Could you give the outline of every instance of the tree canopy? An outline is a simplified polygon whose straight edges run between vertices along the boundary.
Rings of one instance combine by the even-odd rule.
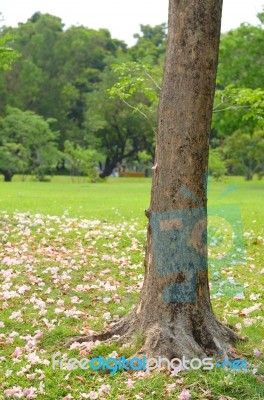
[[[100,167],[102,176],[108,176],[117,164],[123,161],[138,165],[142,150],[153,160],[155,144],[156,115],[163,69],[167,36],[166,23],[155,26],[141,25],[140,32],[135,34],[136,44],[129,48],[123,41],[112,38],[110,32],[105,29],[94,30],[83,26],[72,26],[66,30],[61,18],[37,12],[26,23],[22,23],[17,27],[2,26],[0,33],[0,115],[4,118],[7,114],[7,107],[11,107],[24,111],[31,111],[45,119],[54,119],[52,127],[57,133],[56,145],[58,150],[64,152],[64,142],[69,141],[82,148],[100,153]],[[250,134],[263,128],[263,115],[264,101],[263,80],[264,64],[261,44],[264,38],[262,13],[259,13],[260,25],[256,26],[245,24],[221,36],[220,53],[211,140],[212,149],[223,146],[227,137],[238,131]],[[56,168],[65,169],[63,162]]]
[[[51,130],[51,126],[54,120],[47,120],[31,111],[24,111],[14,108],[8,107],[6,111],[6,116],[0,119],[0,129],[1,133],[0,140],[0,171],[4,176],[6,181],[10,181],[15,173],[25,174],[26,173],[32,173],[40,180],[44,180],[46,174],[54,172],[57,166],[60,156],[56,145],[57,133]]]

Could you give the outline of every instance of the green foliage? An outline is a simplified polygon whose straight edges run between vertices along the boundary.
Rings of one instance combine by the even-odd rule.
[[[113,70],[116,72],[118,79],[117,83],[112,87],[109,91],[110,96],[119,96],[120,98],[127,99],[134,95],[137,92],[143,93],[150,102],[155,102],[156,105],[158,101],[161,82],[160,69],[152,66],[148,64],[144,64],[139,62],[127,62],[125,63],[112,65]]]
[[[249,87],[253,89],[259,88],[263,79],[263,71],[264,67],[263,62],[263,49],[264,31],[262,26],[255,26],[247,24],[241,24],[238,28],[221,35],[218,71],[218,79],[223,87],[233,83],[237,87]]]
[[[57,133],[52,131],[50,127],[54,120],[47,120],[31,111],[22,111],[15,108],[7,107],[6,116],[0,119],[0,125],[1,136],[0,141],[0,170],[9,181],[15,173],[30,173],[36,176],[39,181],[45,181],[45,175],[54,172],[60,159],[60,155],[56,145]]]
[[[84,130],[83,126],[86,109],[86,96],[100,80],[99,76],[106,66],[106,57],[114,55],[120,51],[125,51],[126,45],[122,42],[111,38],[109,31],[105,29],[95,30],[82,27],[71,27],[63,31],[63,24],[60,18],[47,14],[35,13],[26,23],[20,24],[17,28],[5,27],[5,32],[16,36],[16,40],[11,46],[22,54],[20,61],[13,70],[5,73],[0,79],[0,89],[3,94],[0,104],[0,112],[4,113],[5,107],[9,105],[26,110],[29,109],[46,118],[54,117],[57,121],[55,127],[60,132],[59,145],[62,150],[65,139],[73,140],[83,145]]]
[[[227,160],[227,165],[231,171],[236,174],[243,174],[247,180],[252,180],[255,173],[258,173],[260,178],[264,172],[264,131],[256,131],[252,134],[244,133],[238,131],[234,133],[234,134],[227,138],[224,149],[224,153]]]
[[[92,149],[85,149],[80,146],[73,143],[67,140],[64,144],[64,152],[65,168],[71,171],[71,175],[75,175],[82,174],[87,175],[91,182],[95,183],[99,180],[98,169],[98,164],[102,159],[102,155],[97,152],[96,150]]]
[[[240,27],[229,32],[221,35],[220,51],[219,58],[216,98],[215,105],[215,112],[213,116],[213,127],[218,132],[218,136],[228,136],[237,130],[249,133],[263,126],[263,79],[264,69],[262,44],[264,40],[264,32],[262,26],[254,26],[247,24],[242,24]]]
[[[163,23],[153,27],[149,25],[140,25],[141,34],[136,34],[133,36],[137,39],[137,43],[129,50],[133,60],[137,62],[142,61],[148,63],[152,65],[158,65],[164,59],[166,48],[167,31],[167,27],[165,23]]]
[[[139,151],[138,154],[138,159],[139,161],[142,165],[147,166],[150,161],[153,161],[151,155],[149,155],[146,151],[142,150],[144,151]]]
[[[251,80],[246,81],[242,79],[244,76],[244,69],[248,75],[247,60],[248,55],[244,45],[240,51],[244,51],[243,55],[245,65],[239,65],[238,69],[241,72],[241,79],[233,79],[228,75],[227,70],[232,74],[235,74],[234,70],[229,68],[230,64],[224,59],[222,63],[220,61],[218,78],[224,86],[219,86],[216,92],[213,122],[213,126],[216,131],[218,136],[228,136],[240,126],[249,131],[263,126],[264,91],[259,88],[243,87],[244,83],[250,84]],[[162,75],[160,66],[139,62],[133,62],[129,61],[120,65],[113,65],[114,70],[118,75],[117,81],[109,91],[110,96],[119,98],[136,112],[138,112],[145,118],[150,119],[150,110],[151,112],[153,128],[155,131],[156,119],[153,118],[156,114]],[[231,38],[226,39],[224,34],[222,41],[223,50],[222,53],[229,52],[233,44]],[[242,40],[251,40],[251,35],[243,36],[244,31],[241,27],[234,31],[231,37],[235,36]],[[257,32],[259,37],[263,37],[263,33],[262,28],[247,26],[247,32]],[[258,71],[256,82],[261,86],[262,78],[261,67]],[[259,56],[259,47],[250,55],[255,58]],[[148,99],[151,107],[142,102],[142,98]],[[235,58],[235,63],[241,60]],[[257,42],[254,46],[258,46]],[[236,86],[231,82],[235,82]]]
[[[12,35],[8,34],[5,35],[0,37],[0,70],[4,70],[5,71],[10,70],[12,65],[20,56],[20,54],[16,51],[10,47],[9,43],[14,39]]]
[[[264,6],[261,13],[260,11],[257,15],[258,18],[263,26],[264,23]]]
[[[156,112],[159,98],[161,81],[161,73],[160,68],[139,62],[126,62],[126,63],[111,65],[117,76],[117,81],[108,91],[111,98],[118,98],[120,99],[135,112],[139,112],[142,116],[148,120],[151,125],[154,132],[155,132]]]
[[[116,80],[116,76],[114,72],[111,68],[106,68],[101,75],[101,82],[97,89],[87,95],[87,108],[85,126],[87,132],[86,137],[87,144],[90,146],[96,146],[99,152],[105,154],[105,164],[103,172],[101,176],[107,176],[111,174],[116,165],[124,159],[136,159],[138,151],[145,150],[151,154],[153,151],[153,130],[149,120],[142,117],[139,113],[131,112],[131,107],[128,107],[127,103],[116,97],[109,98],[107,90],[113,86]]]
[[[81,26],[75,26],[65,29],[60,18],[37,12],[28,21],[15,28],[3,27],[0,33],[0,68],[8,69],[20,52],[21,56],[12,69],[4,71],[0,74],[0,115],[4,116],[7,105],[22,110],[29,110],[48,119],[52,117],[56,120],[51,127],[58,132],[56,146],[62,151],[67,140],[84,149],[94,149],[105,157],[99,161],[104,176],[109,175],[118,162],[138,162],[142,151],[152,159],[154,154],[157,113],[167,36],[165,23],[155,26],[141,25],[139,34],[135,34],[136,44],[129,49],[124,42],[112,38],[107,29],[94,30]],[[240,130],[246,134],[263,128],[263,56],[262,52],[263,34],[263,25],[253,26],[244,24],[237,29],[222,35],[218,73],[218,87],[216,93],[213,121],[213,133],[211,145],[215,147],[234,132]],[[20,142],[13,141],[1,147],[1,154],[6,166],[16,172],[28,173],[27,152]],[[36,171],[42,180],[45,174],[39,166]],[[263,21],[263,13],[259,13],[260,21]],[[19,153],[19,162],[11,162],[16,159]]]
[[[221,149],[210,149],[209,156],[209,174],[214,177],[217,181],[221,180],[222,177],[226,174],[227,170],[225,163],[221,157],[220,151],[219,150]]]
[[[242,88],[237,88],[232,85],[228,85],[225,89],[216,91],[214,112],[215,114],[220,113],[221,115],[214,116],[214,124],[218,129],[219,133],[224,136],[228,135],[230,132],[224,130],[228,126],[223,121],[233,119],[233,124],[229,122],[229,128],[234,129],[242,123],[247,125],[248,121],[248,128],[252,127],[257,127],[261,128],[264,127],[264,90],[260,89]],[[241,122],[237,121],[237,117],[239,115]],[[235,114],[239,111],[242,111],[236,117]]]

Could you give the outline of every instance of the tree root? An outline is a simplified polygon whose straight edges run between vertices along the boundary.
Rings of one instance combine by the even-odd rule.
[[[111,327],[108,330],[91,335],[87,336],[80,336],[74,337],[67,341],[66,345],[69,346],[73,343],[77,342],[78,343],[82,343],[92,341],[92,342],[99,341],[109,341],[116,340],[120,337],[124,337],[128,330],[129,330],[132,318],[132,313],[127,315],[117,322]]]
[[[79,343],[100,341],[111,342],[115,341],[121,344],[128,343],[133,344],[138,333],[142,334],[144,339],[143,344],[135,356],[139,357],[144,355],[148,358],[161,356],[169,359],[186,357],[191,358],[202,358],[214,356],[218,361],[223,361],[227,359],[234,359],[238,357],[233,350],[233,346],[239,338],[231,329],[221,324],[211,312],[203,322],[203,326],[197,329],[197,324],[190,320],[178,317],[174,322],[168,321],[167,324],[156,322],[146,328],[140,319],[133,310],[133,312],[125,316],[106,331],[88,336],[82,336],[71,338],[67,343],[68,346],[75,342]]]

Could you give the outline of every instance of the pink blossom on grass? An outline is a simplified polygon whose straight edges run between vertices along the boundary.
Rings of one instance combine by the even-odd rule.
[[[191,398],[190,392],[188,390],[184,389],[183,390],[178,397],[178,400],[190,400]]]

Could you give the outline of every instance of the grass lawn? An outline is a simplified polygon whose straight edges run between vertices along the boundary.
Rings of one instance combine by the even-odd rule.
[[[111,357],[131,356],[140,345],[140,334],[132,347],[101,343],[94,346],[90,342],[78,347],[66,348],[65,343],[70,336],[87,334],[107,328],[111,323],[129,312],[136,302],[142,285],[144,249],[146,234],[146,220],[143,210],[149,207],[151,181],[147,179],[111,178],[106,183],[88,184],[82,179],[72,181],[67,177],[55,177],[52,182],[42,183],[28,181],[22,182],[16,177],[12,183],[0,182],[0,386],[0,400],[20,398],[55,399],[102,399],[121,400],[144,399],[168,399],[259,400],[264,398],[263,381],[263,317],[261,293],[264,279],[263,254],[263,226],[264,214],[263,201],[264,181],[245,182],[242,178],[228,178],[223,182],[209,182],[209,205],[230,210],[230,204],[236,204],[240,207],[246,255],[238,245],[231,247],[232,253],[218,269],[210,268],[213,309],[221,320],[230,325],[245,340],[238,343],[235,350],[239,357],[249,361],[249,371],[223,371],[216,368],[210,371],[184,371],[176,375],[166,371],[156,371],[148,375],[140,370],[132,374],[122,371],[110,375],[109,371],[75,370],[52,368],[52,355],[59,351],[58,357],[76,358]],[[210,255],[224,253],[232,237],[232,223],[221,228],[220,219],[218,229],[209,229]],[[239,265],[234,265],[236,258],[240,260]]]
[[[61,216],[66,210],[69,216],[85,218],[91,219],[95,218],[110,221],[119,221],[120,217],[127,220],[138,218],[145,221],[144,211],[149,205],[151,180],[142,178],[116,178],[108,179],[107,183],[100,183],[94,184],[86,183],[85,178],[74,178],[73,183],[70,177],[58,176],[53,179],[52,182],[42,183],[29,181],[23,182],[15,180],[11,183],[0,183],[0,209],[12,212],[16,210],[23,212],[29,211],[33,213],[40,213]]]

